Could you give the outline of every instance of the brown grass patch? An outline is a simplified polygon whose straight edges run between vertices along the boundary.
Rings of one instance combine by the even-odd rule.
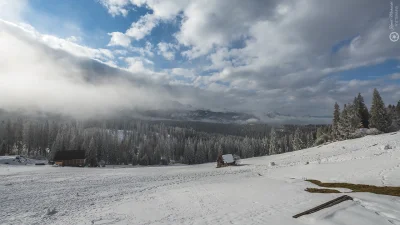
[[[341,193],[340,191],[333,189],[328,189],[312,188],[306,188],[305,191],[312,193]]]
[[[321,187],[332,188],[346,188],[351,190],[354,192],[368,192],[372,193],[385,195],[396,196],[400,197],[400,187],[391,187],[387,186],[381,187],[370,185],[357,184],[345,183],[324,183],[320,181],[316,180],[305,180]]]

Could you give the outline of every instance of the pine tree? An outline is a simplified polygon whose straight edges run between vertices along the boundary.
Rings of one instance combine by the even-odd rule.
[[[92,137],[90,141],[89,146],[86,152],[86,164],[92,166],[97,166],[97,148],[94,137]]]
[[[399,100],[396,107],[395,105],[394,112],[393,120],[392,124],[394,124],[397,129],[395,130],[399,130],[400,128],[400,102]]]
[[[305,147],[304,144],[303,139],[302,141],[301,133],[299,128],[297,128],[294,134],[293,141],[292,139],[293,147],[293,148],[296,152],[296,150],[300,150],[304,148]]]
[[[384,132],[387,132],[391,124],[390,118],[385,107],[385,105],[377,89],[374,89],[373,95],[372,104],[370,112],[371,112],[370,123],[370,127],[372,127]]]
[[[22,153],[23,149],[23,121],[20,117],[15,125],[15,137],[17,150],[17,154],[20,155]],[[0,142],[1,144],[1,139]]]
[[[12,149],[15,142],[15,133],[14,128],[10,119],[8,119],[6,125],[5,139],[6,143],[6,152],[7,154],[11,154]]]
[[[308,145],[305,147],[309,148],[312,147],[314,142],[313,135],[311,132],[309,133],[308,133],[306,137],[307,139],[306,145]]]
[[[190,138],[186,140],[184,150],[183,156],[184,158],[184,163],[189,164],[189,165],[194,163],[195,159],[195,149],[193,141]]]
[[[397,131],[400,129],[400,118],[398,112],[397,114],[396,106],[394,105],[390,105],[389,103],[387,110],[387,112],[391,121],[391,124],[388,130],[388,132]]]
[[[363,125],[361,121],[361,119],[359,115],[357,107],[353,104],[349,104],[347,109],[348,111],[348,115],[350,130],[352,134],[356,129],[363,127]]]
[[[359,93],[357,97],[355,98],[353,103],[355,107],[355,112],[356,110],[357,115],[360,119],[360,122],[364,128],[368,128],[369,124],[369,114],[368,109],[365,104],[362,95]]]
[[[272,128],[270,133],[269,144],[269,155],[276,154],[277,152],[277,139],[276,141],[277,137],[276,132],[274,128]]]
[[[360,127],[360,119],[357,112],[355,105],[351,104],[345,104],[342,112],[340,116],[339,124],[338,125],[340,136],[345,139],[349,138],[352,133],[354,133],[354,131]]]
[[[64,147],[63,144],[63,139],[64,139],[62,134],[60,130],[57,135],[55,141],[54,141],[52,146],[51,149],[50,159],[53,160],[55,156],[56,152],[61,151],[62,151]]]
[[[197,163],[203,163],[207,161],[206,156],[207,153],[206,150],[205,146],[202,140],[200,139],[197,143],[197,149],[195,154],[196,162]]]
[[[260,155],[263,156],[268,154],[269,152],[269,141],[267,137],[264,137],[261,141],[261,148]]]
[[[338,125],[338,130],[341,138],[347,139],[348,138],[350,133],[350,129],[348,121],[348,112],[347,105],[345,104],[343,109],[340,115],[340,117]]]
[[[288,146],[290,145],[289,142],[290,142],[289,139],[288,135],[286,135],[282,138],[284,138],[284,150],[285,152],[289,152],[290,151],[290,147]]]
[[[337,105],[337,101],[334,106],[334,112],[332,124],[332,133],[335,139],[336,138],[340,137],[339,127],[340,117],[340,108],[338,104]]]

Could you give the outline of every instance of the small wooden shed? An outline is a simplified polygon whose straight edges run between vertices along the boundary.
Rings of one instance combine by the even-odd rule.
[[[54,158],[55,164],[59,165],[60,166],[84,166],[85,164],[85,151],[81,150],[72,150],[70,151],[60,151],[56,152]]]
[[[237,165],[238,159],[238,158],[231,154],[226,154],[224,155],[220,154],[217,159],[217,167],[221,167],[233,165]]]

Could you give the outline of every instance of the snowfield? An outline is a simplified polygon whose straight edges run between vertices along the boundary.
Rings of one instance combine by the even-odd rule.
[[[144,224],[149,225],[172,224],[213,224],[230,224],[261,225],[315,224],[319,225],[338,224],[389,225],[400,224],[400,197],[396,197],[364,193],[345,193],[355,200],[347,201],[327,209],[295,219],[292,216],[340,196],[344,194],[319,194],[304,192],[306,187],[318,187],[303,179],[316,179],[326,182],[340,181],[385,186],[400,186],[400,133],[390,133],[339,142],[290,153],[242,160],[243,166],[216,169],[212,163],[192,166],[179,166],[136,168],[76,168],[24,165],[0,165],[0,224],[86,224],[90,225],[111,224]],[[270,162],[275,162],[275,166],[270,166]],[[341,189],[344,193],[349,190]],[[386,145],[392,147],[387,150]]]

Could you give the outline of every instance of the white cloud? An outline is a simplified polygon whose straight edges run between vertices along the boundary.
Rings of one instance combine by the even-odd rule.
[[[381,89],[385,99],[388,103],[399,98],[400,92],[395,90],[398,85],[388,86],[385,81],[389,76],[371,81],[345,79],[329,75],[381,63],[388,59],[399,59],[399,45],[388,40],[387,18],[383,16],[388,6],[379,1],[368,0],[338,1],[334,2],[327,0],[286,0],[252,1],[230,0],[209,1],[197,0],[99,0],[107,9],[112,16],[126,16],[133,7],[146,7],[152,13],[141,16],[125,33],[119,32],[110,33],[109,46],[123,46],[124,50],[95,49],[82,45],[70,38],[64,39],[50,35],[40,34],[32,26],[19,24],[17,29],[24,29],[26,35],[46,46],[68,52],[76,56],[95,59],[113,67],[127,63],[124,76],[138,78],[161,87],[172,85],[165,95],[182,102],[207,108],[226,108],[238,110],[254,110],[261,112],[276,110],[282,113],[324,115],[330,114],[332,105],[336,101],[343,103],[351,101],[357,92],[361,92],[367,100],[370,96],[373,86]],[[154,45],[149,41],[160,40],[156,38],[148,38],[156,26],[166,23],[173,23],[179,28],[176,34],[169,34],[176,39],[167,43],[163,41]],[[151,60],[155,52],[168,60],[175,59],[176,54],[182,54],[191,60],[181,62],[179,68],[165,69]],[[91,41],[84,35],[72,33],[60,36],[67,37],[71,35],[85,37],[85,41]],[[50,71],[51,65],[58,65],[59,61],[50,61],[48,67]],[[332,52],[332,47],[339,45],[341,47]],[[51,72],[62,71],[63,66]],[[130,40],[141,40],[132,44]],[[74,64],[76,70],[83,70]],[[138,43],[146,43],[143,47]],[[177,66],[174,61],[170,65]],[[161,94],[160,99],[166,97]],[[345,44],[339,44],[347,40]]]
[[[21,21],[22,13],[25,12],[29,1],[25,0],[12,1],[8,0],[0,0],[0,19],[12,21],[18,22],[16,21]]]
[[[117,15],[127,16],[128,12],[128,11],[125,7],[129,5],[131,1],[127,0],[99,0],[99,1],[108,11],[112,16],[119,16]]]
[[[71,36],[65,39],[70,42],[79,43],[82,39],[79,37],[75,36]]]
[[[188,77],[194,77],[195,75],[195,71],[192,69],[178,68],[174,68],[170,71],[174,74],[183,76]]]
[[[153,46],[150,42],[146,42],[145,46],[143,47],[134,47],[132,46],[128,48],[129,51],[134,52],[140,54],[141,57],[153,57],[154,55],[153,50]]]
[[[111,39],[109,43],[108,42],[108,46],[118,46],[129,47],[131,43],[131,39],[127,36],[124,34],[120,32],[112,32],[107,34],[111,36]]]
[[[174,60],[175,58],[175,52],[176,46],[174,44],[170,43],[161,42],[157,44],[158,50],[158,54],[163,56],[165,59],[170,60]]]
[[[154,65],[154,64],[155,63],[148,59],[140,57],[126,57],[128,58],[124,58],[125,62],[128,64],[128,68],[127,68],[129,71],[137,73],[150,71],[149,68],[150,67]]]
[[[106,49],[95,49],[80,45],[70,41],[50,35],[42,34],[36,31],[32,26],[25,24],[16,24],[5,21],[0,19],[0,26],[6,31],[10,32],[17,33],[22,36],[29,36],[29,38],[33,39],[52,48],[61,50],[66,51],[74,55],[81,57],[85,57],[95,59],[102,61],[108,61],[114,59],[114,55],[110,50]]]
[[[147,109],[155,109],[166,106],[173,100],[180,100],[181,94],[171,94],[171,90],[162,86],[168,82],[166,73],[158,73],[151,70],[153,62],[145,58],[137,57],[130,57],[125,59],[129,66],[126,70],[130,72],[117,68],[111,68],[116,66],[111,60],[102,63],[92,60],[98,58],[100,53],[105,55],[99,58],[114,58],[107,51],[91,49],[74,44],[75,48],[71,50],[67,41],[39,33],[32,27],[26,26],[22,27],[12,23],[1,21],[0,26],[0,51],[8,54],[0,54],[0,102],[1,108],[7,110],[25,110],[29,112],[41,111],[59,113],[85,119],[95,116],[109,116],[126,109],[132,109],[136,107]],[[57,44],[56,48],[52,48]]]
[[[106,116],[114,113],[121,109],[128,109],[135,106],[149,107],[157,101],[156,90],[149,92],[144,88],[136,86],[121,76],[114,75],[111,80],[104,73],[101,77],[95,70],[97,63],[77,58],[68,53],[55,51],[30,36],[20,36],[16,30],[2,30],[0,34],[0,50],[6,50],[7,54],[0,54],[0,96],[0,104],[3,109],[10,110],[24,109],[30,112],[38,110],[71,115],[80,118],[89,118],[93,116]],[[106,65],[98,64],[100,71],[104,71],[101,67],[107,67]]]
[[[392,80],[400,80],[400,73],[395,73],[390,75],[389,75]]]
[[[152,10],[152,14],[147,14],[143,16],[137,21],[132,23],[131,27],[127,30],[125,34],[135,39],[136,40],[140,40],[149,35],[156,26],[161,22],[170,21],[174,19],[190,2],[189,0],[168,0],[166,1],[152,0],[101,0],[101,3],[108,9],[110,14],[114,16],[118,15],[122,15],[126,16],[128,12],[127,7],[130,5],[141,7],[145,6]]]
[[[113,51],[115,55],[120,55],[124,56],[128,54],[128,52],[129,51],[125,50],[118,49]]]
[[[146,36],[151,33],[152,29],[158,24],[158,19],[152,14],[145,14],[147,15],[141,17],[137,22],[132,23],[132,26],[126,31],[126,35],[127,35],[137,40],[143,39]]]

